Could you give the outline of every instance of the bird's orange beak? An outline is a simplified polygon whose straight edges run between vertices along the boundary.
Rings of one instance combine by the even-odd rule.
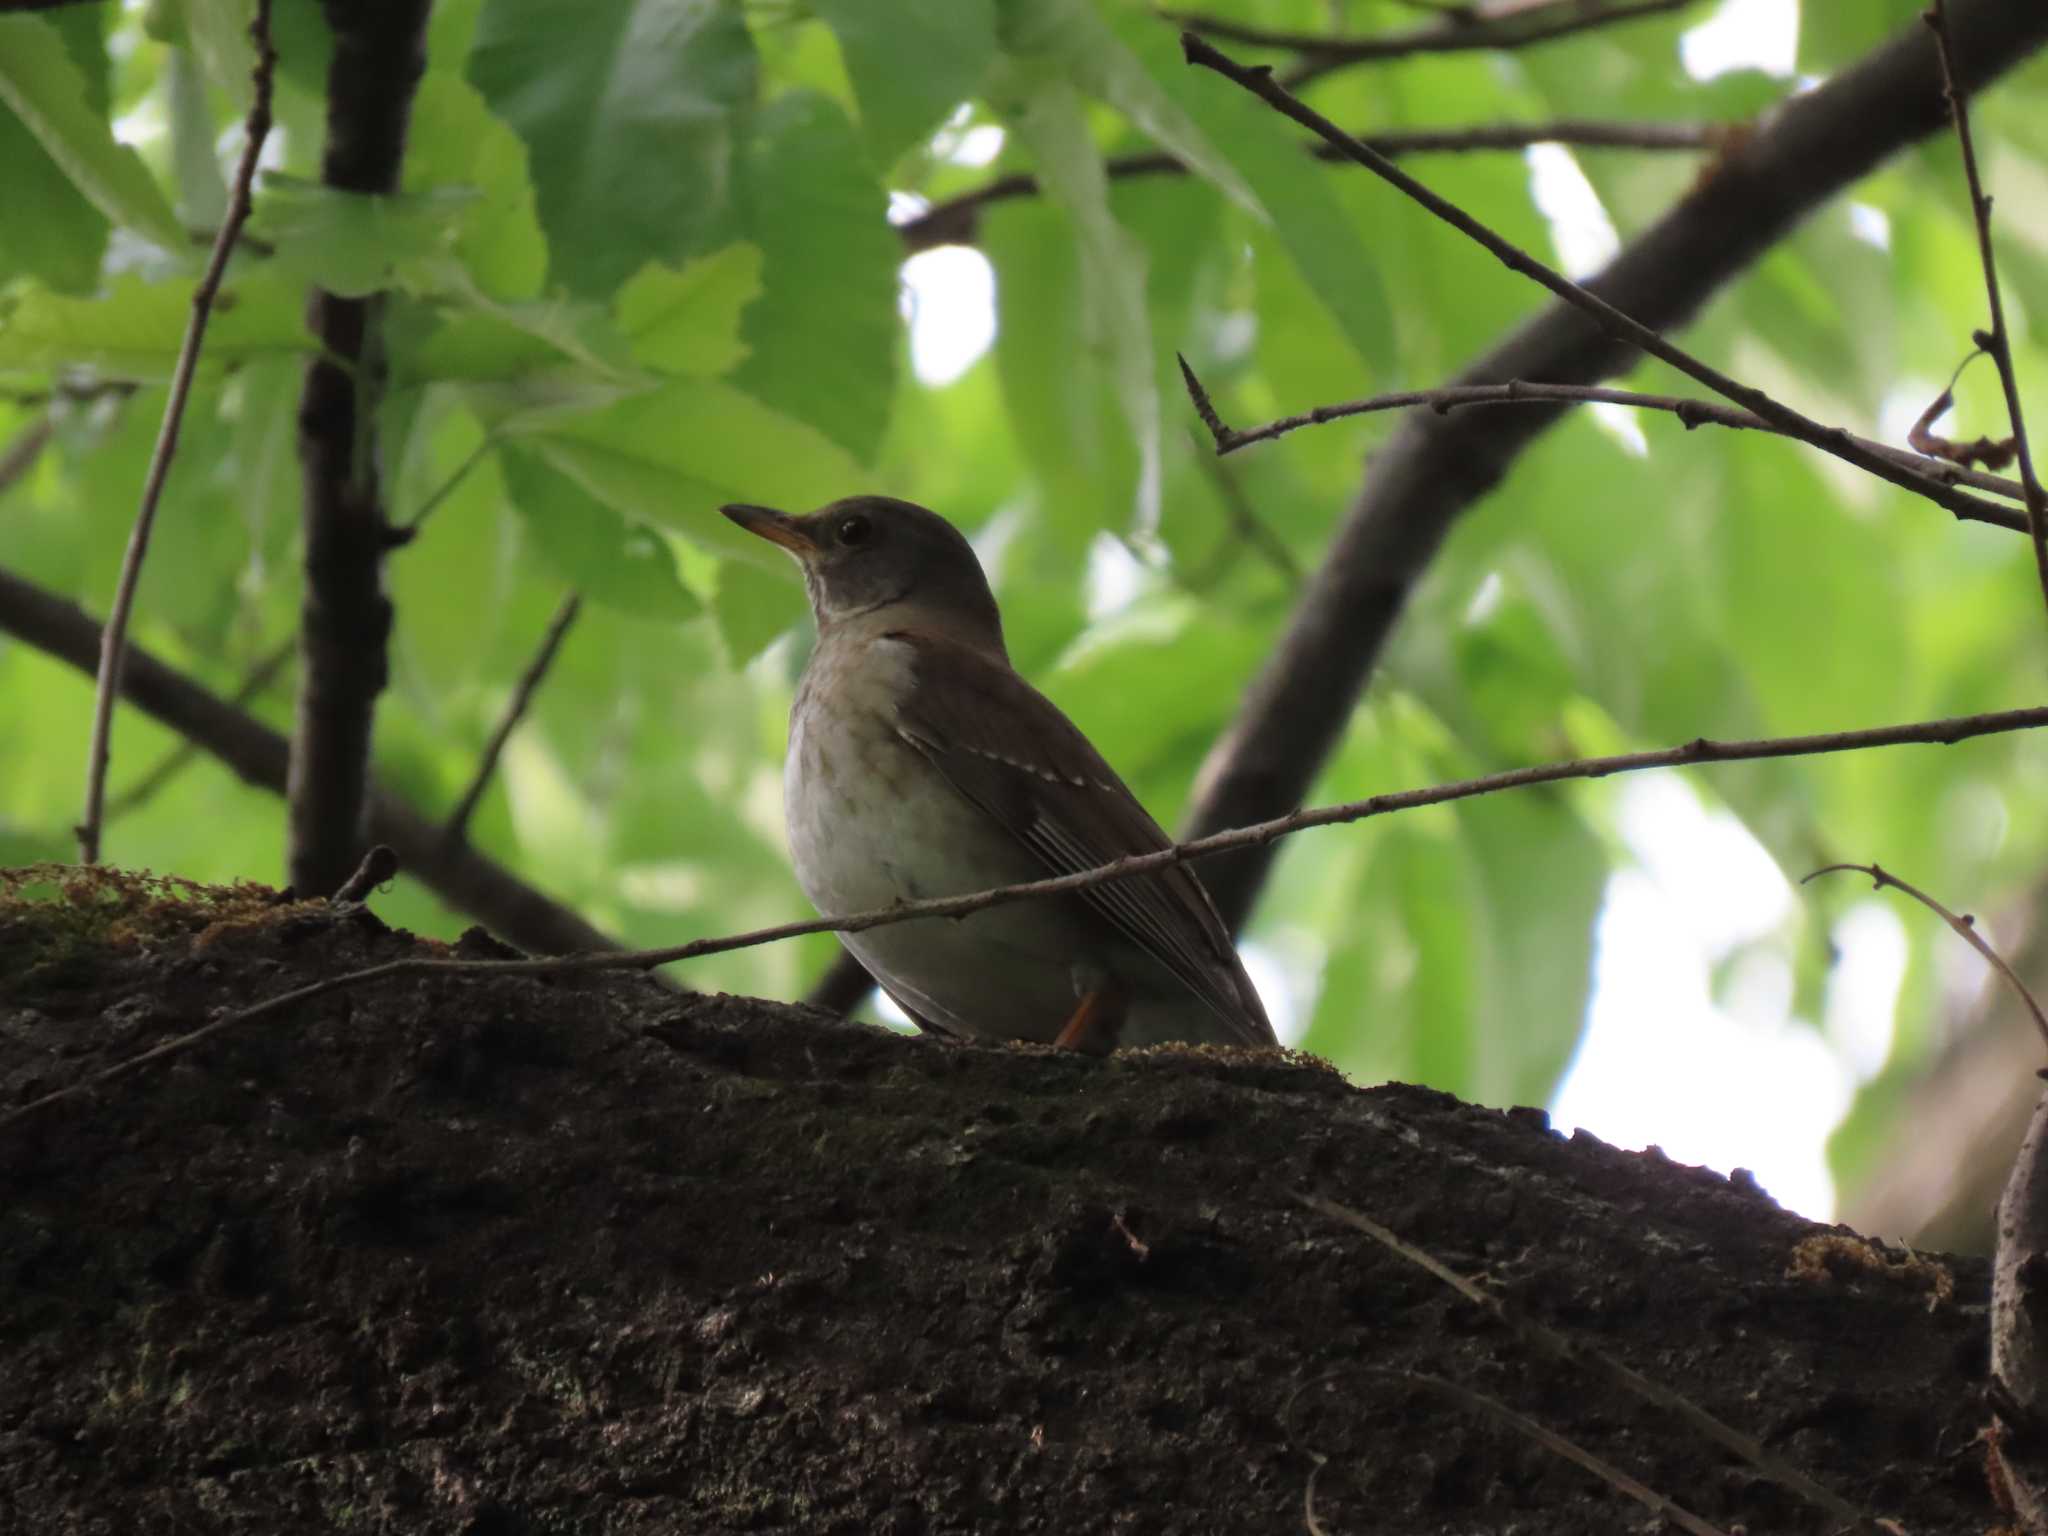
[[[800,519],[767,507],[750,504],[727,504],[720,508],[723,515],[748,532],[783,547],[803,559],[817,552],[818,544]]]

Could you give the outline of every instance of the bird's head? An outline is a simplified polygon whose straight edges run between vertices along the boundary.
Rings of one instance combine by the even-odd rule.
[[[964,535],[944,518],[918,505],[893,498],[868,495],[838,500],[810,514],[794,515],[757,505],[729,503],[720,511],[739,526],[790,551],[804,573],[809,600],[821,634],[833,626],[864,615],[900,610],[905,622],[941,627],[959,640],[1003,653],[1000,614],[976,555]]]

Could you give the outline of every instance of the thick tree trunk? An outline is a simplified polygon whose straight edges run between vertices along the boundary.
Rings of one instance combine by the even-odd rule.
[[[1751,1184],[1551,1133],[1540,1111],[1484,1111],[1417,1088],[1356,1089],[1307,1059],[1178,1049],[1108,1058],[940,1045],[742,998],[677,999],[643,978],[404,980],[337,994],[0,1130],[0,1528],[24,1533],[97,1529],[526,1531],[1639,1532],[1641,1507],[1422,1377],[1498,1398],[1726,1529],[1820,1532],[1842,1524],[1589,1368],[1559,1363],[1433,1278],[1292,1197],[1310,1190],[1365,1212],[1533,1317],[1674,1386],[1832,1488],[1918,1535],[1985,1530],[1993,1518],[1978,1452],[1987,1276],[1981,1263],[1905,1262],[1781,1212]],[[13,1106],[236,1005],[418,947],[369,918],[241,890],[175,903],[97,872],[64,903],[0,896],[0,1106]]]

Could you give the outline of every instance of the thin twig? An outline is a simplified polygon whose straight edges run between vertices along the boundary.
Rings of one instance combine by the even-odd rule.
[[[1422,1269],[1492,1315],[1535,1348],[1551,1358],[1593,1367],[1630,1393],[1677,1416],[1701,1436],[1739,1456],[1764,1474],[1856,1529],[1868,1528],[1870,1516],[1764,1447],[1758,1440],[1717,1418],[1677,1392],[1647,1378],[1608,1353],[1579,1342],[1509,1307],[1502,1298],[1469,1280],[1371,1218],[1331,1199],[1296,1191],[1292,1197],[1309,1210],[1366,1235],[1406,1261]]]
[[[443,835],[445,843],[458,844],[466,840],[468,823],[489,784],[508,739],[526,713],[537,690],[552,665],[565,638],[580,612],[580,596],[573,592],[564,599],[551,620],[540,645],[518,681],[506,709],[485,746],[473,779],[447,820]]]
[[[1493,254],[1509,268],[1533,280],[1590,317],[1612,337],[1666,363],[1772,424],[1783,434],[1808,443],[1904,489],[1916,492],[1960,516],[1984,514],[1988,505],[1922,472],[1859,445],[1845,430],[1827,426],[1722,373],[1529,254],[1407,174],[1378,153],[1352,139],[1273,80],[1269,70],[1240,66],[1190,32],[1181,38],[1188,62],[1213,70],[1325,139]]]
[[[1180,366],[1196,411],[1209,429],[1220,457],[1310,426],[1368,414],[1425,406],[1442,415],[1461,407],[1567,402],[1606,403],[1671,413],[1689,430],[1705,425],[1791,436],[1781,427],[1751,412],[1701,400],[1596,386],[1522,381],[1390,393],[1319,407],[1241,431],[1221,421],[1203,385],[1183,358]],[[1944,483],[1966,485],[2019,502],[2025,499],[2020,482],[1975,470],[1866,438],[1844,434],[1864,449]],[[1974,501],[1968,511],[1957,511],[1956,516],[2025,532],[2027,524],[2022,514]]]
[[[1440,21],[1400,32],[1353,38],[1265,28],[1227,18],[1169,10],[1162,14],[1192,31],[1247,45],[1298,54],[1300,60],[1289,72],[1289,84],[1298,86],[1342,66],[1440,53],[1519,49],[1579,33],[1679,10],[1692,0],[1620,0],[1604,5],[1595,0],[1508,0],[1448,14]]]
[[[1875,864],[1835,863],[1818,868],[1802,878],[1803,885],[1823,875],[1839,872],[1859,872],[1871,878],[1876,889],[1892,887],[1919,902],[1937,915],[1960,937],[1981,955],[2009,984],[2026,1006],[2044,1042],[2048,1044],[2048,1018],[2020,977],[1979,932],[1972,915],[1955,913],[1929,894]]]
[[[418,534],[427,519],[460,485],[496,444],[496,440],[487,433],[484,438],[463,460],[424,500],[412,517],[400,526],[400,532],[408,539]]]
[[[1228,560],[1233,543],[1242,543],[1257,552],[1285,581],[1291,591],[1298,591],[1304,578],[1301,564],[1283,539],[1260,515],[1229,465],[1223,464],[1218,456],[1202,456],[1200,461],[1218,492],[1230,529],[1216,556],[1219,571]]]
[[[261,152],[271,126],[271,90],[276,58],[269,36],[270,0],[259,0],[249,31],[254,52],[252,101],[245,122],[243,148],[232,185],[229,204],[206,267],[192,297],[192,310],[174,369],[160,428],[147,471],[137,516],[129,539],[101,642],[83,818],[77,830],[81,863],[92,864],[99,858],[113,710],[119,693],[127,630],[160,498],[171,466],[197,366],[201,345],[236,239],[250,212],[251,190]]]
[[[1358,136],[1390,159],[1415,154],[1518,150],[1541,144],[1560,144],[1576,148],[1677,152],[1710,149],[1728,141],[1740,131],[1739,124],[1563,119],[1544,122],[1488,124],[1454,128],[1373,130]],[[973,190],[939,202],[896,226],[900,238],[912,253],[944,244],[972,242],[980,210],[995,204],[1038,194],[1038,178],[1028,173],[1010,173]],[[1184,174],[1189,168],[1172,154],[1153,151],[1108,157],[1102,169],[1111,180]],[[1327,144],[1312,142],[1305,146],[1314,158],[1339,163],[1347,158]]]
[[[201,753],[200,746],[188,738],[170,750],[131,786],[108,799],[102,817],[104,826],[146,803],[158,793]],[[228,701],[231,706],[240,708],[254,701],[275,679],[296,654],[296,639],[288,639],[259,662]]]
[[[223,1018],[0,1116],[0,1128],[40,1108],[80,1094],[151,1061],[188,1049],[223,1030],[345,987],[385,977],[418,974],[534,975],[584,971],[649,970],[674,963],[822,932],[854,933],[921,918],[958,917],[1031,898],[1064,895],[1109,881],[1130,878],[1241,848],[1263,845],[1313,827],[1342,824],[1517,788],[1666,767],[1826,754],[1900,744],[1950,744],[1977,736],[2048,727],[2048,706],[1827,734],[1730,742],[1696,739],[1679,747],[1523,767],[1456,782],[1397,792],[1294,813],[1078,872],[960,895],[903,902],[850,915],[820,917],[662,948],[511,961],[402,960],[330,978]]]
[[[16,432],[0,453],[0,497],[4,495],[34,467],[54,434],[54,418],[50,409],[45,408]]]
[[[1556,1455],[1585,1469],[1625,1496],[1643,1505],[1652,1515],[1695,1536],[1730,1536],[1725,1529],[1711,1524],[1594,1453],[1492,1397],[1440,1376],[1422,1372],[1368,1368],[1370,1373],[1430,1390],[1464,1407],[1489,1416]]]
[[[1992,200],[1983,190],[1964,93],[1960,90],[1946,0],[1933,0],[1933,7],[1922,17],[1934,34],[1946,96],[1957,133],[1974,217],[1990,317],[1990,330],[1972,339],[1995,359],[2004,392],[2037,567],[2037,575],[2044,598],[2048,602],[2048,498],[2034,471],[2007,330],[1990,229]]]
[[[394,878],[399,871],[400,863],[397,853],[387,844],[377,843],[368,849],[356,870],[329,898],[330,904],[338,907],[365,903],[371,894]]]

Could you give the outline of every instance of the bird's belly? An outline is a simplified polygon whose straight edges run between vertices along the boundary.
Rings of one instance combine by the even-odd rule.
[[[797,878],[814,905],[825,915],[847,915],[910,900],[959,894],[1044,876],[1035,860],[952,788],[900,737],[878,731],[854,753],[841,740],[835,752],[812,732],[793,735],[785,776],[785,810]],[[905,1007],[949,1031],[972,1037],[1051,1040],[1075,1008],[1074,966],[1083,959],[1086,936],[1068,908],[1055,901],[1007,904],[959,919],[922,919],[841,936],[844,943]]]

